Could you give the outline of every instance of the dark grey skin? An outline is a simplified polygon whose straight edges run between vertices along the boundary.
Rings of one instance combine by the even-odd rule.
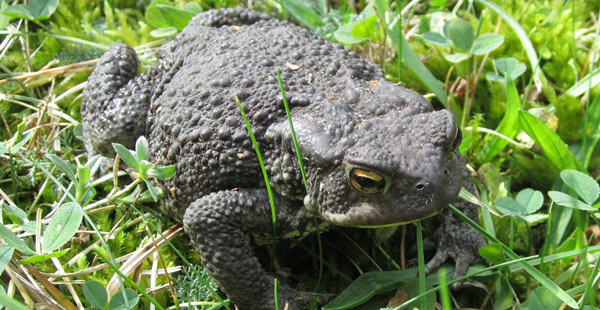
[[[157,64],[138,76],[139,64],[134,50],[123,44],[116,44],[101,58],[84,91],[82,105],[85,145],[90,154],[112,155],[111,143],[118,142],[132,149],[138,136],[145,135],[149,142],[153,161],[176,166],[178,174],[172,179],[158,182],[166,194],[160,208],[183,225],[206,266],[228,296],[241,310],[274,309],[273,278],[262,269],[246,240],[247,233],[266,236],[273,234],[271,211],[260,167],[248,133],[235,102],[235,96],[241,101],[257,139],[274,192],[277,215],[277,234],[280,238],[297,237],[314,230],[312,216],[316,215],[333,225],[374,227],[407,223],[437,214],[447,204],[455,201],[461,185],[473,191],[464,160],[456,149],[461,135],[450,111],[435,111],[425,98],[386,80],[379,66],[338,45],[326,41],[295,25],[244,9],[224,9],[201,13],[193,19],[188,27],[163,49]],[[445,213],[443,223],[434,236],[437,253],[427,266],[429,272],[451,257],[456,263],[456,275],[462,275],[473,260],[483,240],[477,233],[452,215]],[[276,76],[276,68],[280,68],[308,180],[307,189],[303,183]],[[303,309],[315,295],[279,285],[279,305],[289,304],[291,309]],[[472,218],[477,218],[475,207],[457,201],[456,205]]]

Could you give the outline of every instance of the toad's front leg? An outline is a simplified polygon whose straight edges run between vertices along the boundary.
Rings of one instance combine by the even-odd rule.
[[[249,189],[245,190],[226,190],[207,195],[195,201],[186,211],[183,222],[185,231],[200,254],[204,265],[210,272],[230,299],[243,310],[270,310],[275,309],[274,291],[274,278],[270,276],[263,270],[248,243],[246,237],[247,232],[266,234],[272,234],[272,220],[268,197],[264,189]],[[282,310],[287,302],[292,310],[304,309],[316,295],[298,291],[279,284],[278,292],[279,304]],[[275,202],[279,213],[278,232],[283,233],[295,224],[288,219],[294,217],[284,211],[293,210],[290,202],[277,198]]]

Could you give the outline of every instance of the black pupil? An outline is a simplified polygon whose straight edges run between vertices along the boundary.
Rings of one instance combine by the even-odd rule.
[[[381,182],[376,181],[367,177],[361,176],[360,176],[355,177],[355,178],[358,184],[363,188],[380,188],[381,190]]]

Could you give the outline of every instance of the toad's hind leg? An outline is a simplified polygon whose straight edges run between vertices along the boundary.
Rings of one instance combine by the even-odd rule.
[[[139,136],[144,134],[147,113],[150,102],[152,81],[148,75],[138,77],[139,63],[136,53],[129,45],[118,43],[113,45],[100,59],[95,69],[88,79],[88,83],[83,93],[81,109],[83,124],[83,132],[86,149],[89,154],[101,154],[109,156],[114,154],[111,143],[120,143],[131,149]]]
[[[243,189],[222,191],[207,195],[197,200],[188,207],[183,220],[184,228],[201,256],[204,265],[211,273],[231,300],[242,310],[275,310],[274,293],[274,278],[268,275],[262,268],[249,245],[245,234],[251,232],[263,235],[272,233],[272,226],[268,195],[264,189]],[[278,287],[278,296],[280,309],[284,309],[287,302],[289,310],[301,310],[306,309],[313,299],[324,301],[325,296],[306,292],[297,291],[281,283]],[[278,208],[277,213],[277,230],[279,234],[284,234],[295,227],[297,223],[286,210],[291,206],[289,202],[276,195],[275,202]]]

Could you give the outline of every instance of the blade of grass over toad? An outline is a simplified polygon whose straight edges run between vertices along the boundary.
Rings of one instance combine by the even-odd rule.
[[[517,133],[519,129],[518,124],[519,110],[521,109],[521,105],[518,92],[513,80],[507,76],[506,79],[507,103],[505,115],[498,126],[496,131],[507,137],[512,139]],[[482,150],[484,162],[489,162],[499,153],[505,148],[509,141],[502,139],[497,136],[489,135],[488,139],[485,144]]]
[[[276,71],[278,81],[281,94],[282,94],[283,101],[291,133],[292,138],[296,153],[300,168],[304,186],[308,191],[308,186],[304,167],[301,153],[294,128],[290,112],[289,106],[284,87],[281,77],[279,68],[277,68]]]
[[[534,140],[539,144],[545,154],[560,170],[569,169],[584,171],[583,165],[568,148],[561,138],[541,121],[527,111],[521,110],[519,112],[519,123],[522,129]]]
[[[530,63],[531,69],[536,71],[534,73],[536,87],[540,90],[542,89],[542,81],[545,81],[546,79],[539,65],[538,57],[534,47],[527,34],[521,26],[518,21],[496,4],[490,0],[474,0],[484,5],[497,14],[508,23],[515,33],[520,40],[526,53]]]
[[[542,285],[569,306],[575,309],[579,309],[577,302],[567,293],[555,283],[541,272],[526,261],[522,261],[518,264]],[[521,257],[511,250],[511,249],[489,234],[481,227],[476,223],[451,204],[448,207],[455,215],[475,229],[485,237],[485,238],[501,245],[504,253],[509,259],[514,260],[522,259]]]
[[[165,310],[154,298],[147,293],[134,282],[130,279],[121,273],[117,266],[116,260],[104,238],[92,220],[86,212],[83,212],[83,216],[90,226],[95,232],[109,257],[105,261],[112,267],[114,271],[120,274],[118,278],[126,307],[130,308],[125,294],[124,277],[126,282],[134,287],[145,297],[160,310]],[[61,189],[75,204],[81,208],[81,206],[71,192],[66,189],[50,172],[37,161],[33,160],[33,164],[39,169]]]
[[[305,187],[308,195],[308,185],[304,166],[302,156],[293,125],[288,102],[283,84],[281,77],[279,68],[277,68],[276,71],[278,81],[283,100],[284,105],[291,132],[292,137],[301,173],[303,179],[303,183]],[[319,251],[319,276],[314,291],[316,291],[320,285],[322,279],[323,269],[323,252],[321,236],[318,230],[318,220],[316,216],[313,219],[315,226],[317,230],[317,239]]]
[[[247,129],[255,150],[264,179],[265,185],[268,193],[271,210],[273,229],[273,237],[277,236],[276,215],[276,210],[272,190],[270,186],[268,175],[265,168],[264,163],[259,147],[244,110],[238,97],[234,95],[236,103],[244,121]]]
[[[388,34],[397,50],[401,51],[404,62],[426,86],[431,91],[432,91],[444,106],[448,106],[447,96],[442,83],[434,77],[432,73],[426,67],[412,48],[408,43],[400,31],[400,27],[396,21],[396,26],[387,19],[391,13],[388,2],[385,0],[375,0],[374,2],[381,23],[385,25],[385,30]]]

